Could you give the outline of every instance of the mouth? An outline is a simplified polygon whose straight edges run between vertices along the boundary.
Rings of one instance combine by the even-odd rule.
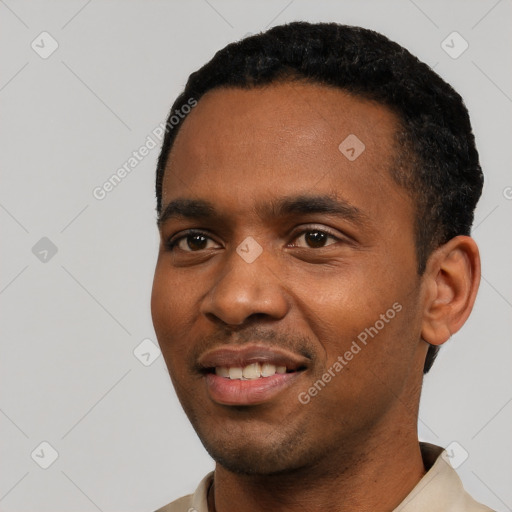
[[[209,351],[201,356],[198,362],[199,368],[205,379],[207,391],[211,399],[218,404],[227,405],[256,405],[270,401],[290,387],[295,380],[308,368],[309,360],[297,354],[276,348],[269,348],[256,345],[241,347],[224,347]]]

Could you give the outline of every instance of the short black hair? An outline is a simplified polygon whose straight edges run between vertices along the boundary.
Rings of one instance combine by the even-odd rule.
[[[415,202],[415,240],[419,275],[424,272],[427,260],[432,251],[457,235],[469,235],[473,221],[474,211],[483,187],[483,176],[467,109],[460,95],[428,66],[398,44],[373,30],[331,23],[292,22],[230,44],[216,53],[212,59],[189,77],[185,88],[171,108],[156,172],[157,213],[161,212],[164,171],[173,143],[181,125],[175,112],[190,111],[190,100],[198,101],[206,92],[219,88],[254,88],[280,82],[301,81],[339,88],[356,96],[386,105],[396,116],[400,124],[395,137],[397,156],[390,172],[397,183],[406,188]],[[430,345],[424,367],[424,373],[428,372],[434,361],[439,347]]]

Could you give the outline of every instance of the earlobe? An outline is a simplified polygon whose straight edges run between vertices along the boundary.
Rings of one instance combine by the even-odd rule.
[[[423,280],[425,302],[422,329],[422,338],[431,345],[440,345],[444,343],[456,332],[462,327],[472,310],[475,300],[480,280],[480,260],[478,248],[474,240],[467,236],[457,236],[433,252],[428,261]]]

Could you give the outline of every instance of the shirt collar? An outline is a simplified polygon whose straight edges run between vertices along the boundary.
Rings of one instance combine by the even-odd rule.
[[[492,512],[490,509],[474,501],[464,489],[461,481],[454,469],[450,465],[445,451],[440,447],[432,444],[420,442],[420,449],[426,473],[413,489],[393,512],[430,512],[434,510],[443,510],[447,512]],[[213,480],[213,470],[203,478],[192,497],[192,507],[197,512],[208,512],[207,499],[208,490]]]

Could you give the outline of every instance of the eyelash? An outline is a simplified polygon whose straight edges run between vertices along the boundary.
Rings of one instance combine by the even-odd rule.
[[[172,252],[181,240],[191,236],[198,235],[203,236],[213,241],[213,238],[206,233],[206,232],[194,229],[190,229],[183,234],[178,237],[173,239],[169,239],[166,243],[166,249]],[[343,240],[324,228],[320,229],[313,227],[311,227],[298,232],[294,238],[294,240],[307,233],[314,232],[318,232],[326,234],[330,238],[334,239],[338,242]],[[199,251],[182,251],[185,252],[201,252]],[[321,247],[319,249],[326,247],[327,246]]]

